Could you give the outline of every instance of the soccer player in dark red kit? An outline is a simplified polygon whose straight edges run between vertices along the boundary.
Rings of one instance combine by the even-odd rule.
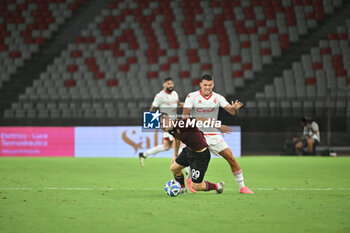
[[[192,173],[192,188],[197,191],[209,191],[214,190],[218,193],[222,193],[224,188],[224,182],[222,181],[218,183],[212,183],[208,181],[203,181],[210,159],[210,152],[206,141],[203,132],[198,129],[194,124],[190,124],[190,121],[194,122],[199,121],[210,121],[210,119],[200,118],[191,118],[176,120],[171,120],[166,113],[162,113],[161,118],[161,129],[171,134],[175,139],[173,164],[172,162],[171,169],[174,175],[174,177],[181,185],[181,193],[187,193],[187,189],[185,187],[184,176],[181,170],[190,165]],[[231,128],[222,124],[219,128],[219,130],[224,133],[230,133]],[[179,145],[181,140],[186,146],[178,156]]]

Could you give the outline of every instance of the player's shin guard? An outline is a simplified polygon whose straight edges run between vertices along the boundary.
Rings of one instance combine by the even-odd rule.
[[[214,183],[208,182],[210,181],[205,181],[206,187],[207,188],[203,191],[207,191],[216,190],[218,189],[218,185]]]
[[[147,157],[150,155],[153,155],[161,152],[166,150],[167,149],[163,146],[165,145],[159,145],[155,147],[154,147],[151,149],[145,152],[144,151],[144,156]]]
[[[183,172],[182,174],[181,172],[181,176],[178,176],[174,175],[175,180],[179,182],[181,184],[181,188],[185,188],[185,184]]]
[[[236,181],[239,186],[239,190],[240,189],[243,187],[245,187],[243,175],[242,170],[237,170],[239,171],[233,172],[233,176],[234,175]]]

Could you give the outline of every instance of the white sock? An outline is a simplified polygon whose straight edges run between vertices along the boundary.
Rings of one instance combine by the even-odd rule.
[[[243,175],[242,170],[237,170],[239,171],[233,172],[233,174],[234,176],[237,183],[238,183],[239,187],[240,190],[242,187],[245,187]]]
[[[178,155],[181,153],[184,147],[182,146],[180,146],[178,151]]]
[[[192,178],[192,174],[191,171],[190,166],[186,167],[185,166],[185,170],[187,174],[187,179],[191,179]]]
[[[165,145],[159,145],[155,147],[154,147],[151,149],[145,152],[144,151],[144,156],[147,157],[150,155],[154,155],[158,153],[166,150],[164,146]]]

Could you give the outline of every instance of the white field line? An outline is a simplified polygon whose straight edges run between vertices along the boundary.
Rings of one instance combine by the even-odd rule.
[[[129,188],[125,187],[117,188],[95,188],[73,187],[38,187],[34,188],[26,187],[0,187],[0,191],[23,190],[63,190],[84,191],[159,191],[164,189],[156,188]],[[350,188],[251,188],[251,190],[256,191],[350,191]],[[225,188],[225,190],[233,191],[237,191],[237,189],[229,188]]]

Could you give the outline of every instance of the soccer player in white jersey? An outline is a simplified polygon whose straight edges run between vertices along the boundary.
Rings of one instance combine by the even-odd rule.
[[[238,111],[243,105],[241,102],[237,101],[230,104],[227,101],[223,96],[212,91],[214,84],[214,80],[212,76],[208,74],[204,74],[201,79],[200,85],[201,89],[192,93],[188,94],[184,104],[183,117],[190,116],[195,117],[212,118],[217,119],[219,110],[219,106],[223,108],[229,113],[234,116],[237,115]],[[217,130],[213,128],[212,129],[204,128],[202,129],[208,145],[211,152],[216,155],[220,155],[226,159],[230,166],[234,177],[239,186],[239,192],[242,193],[252,194],[253,193],[249,188],[245,186],[244,181],[243,174],[240,166],[236,160],[231,150]],[[191,181],[190,177],[187,177],[186,180],[189,186]]]
[[[166,112],[171,119],[176,119],[176,113],[177,109],[181,104],[177,93],[174,89],[174,83],[172,77],[168,77],[163,80],[163,89],[159,93],[155,95],[150,111],[155,111],[158,109],[162,112]],[[163,144],[152,148],[148,151],[139,153],[139,157],[141,166],[144,166],[144,162],[146,158],[150,155],[154,155],[161,152],[169,150],[173,147],[173,136],[167,132],[163,132]]]

